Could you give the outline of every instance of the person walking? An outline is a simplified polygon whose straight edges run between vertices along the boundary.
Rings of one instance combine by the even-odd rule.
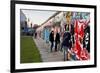
[[[49,40],[51,44],[51,48],[50,46],[51,49],[51,53],[52,51],[52,49],[54,45],[54,31],[51,31],[50,35],[49,36]]]
[[[63,47],[64,53],[64,61],[67,60],[68,60],[68,50],[70,50],[71,46],[71,35],[69,31],[65,31],[64,35],[63,36],[62,49]]]
[[[35,38],[37,38],[37,32],[35,32]]]
[[[55,39],[55,51],[57,51],[58,47],[57,47],[59,43],[60,46],[60,35],[57,31]]]

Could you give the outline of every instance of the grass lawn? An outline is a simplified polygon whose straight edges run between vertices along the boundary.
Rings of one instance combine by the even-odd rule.
[[[35,62],[41,62],[41,57],[37,47],[36,46],[34,41],[32,37],[28,36],[21,36],[21,50],[20,48],[21,52],[20,50],[21,58],[20,62],[23,63],[35,63],[33,62],[37,63]]]

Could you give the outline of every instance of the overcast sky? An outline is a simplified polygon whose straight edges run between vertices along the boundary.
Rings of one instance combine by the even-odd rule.
[[[55,11],[47,11],[33,10],[24,10],[26,9],[22,10],[22,11],[25,15],[28,19],[29,18],[32,23],[32,24],[36,24],[40,25],[44,22],[51,16],[55,13],[57,12]]]

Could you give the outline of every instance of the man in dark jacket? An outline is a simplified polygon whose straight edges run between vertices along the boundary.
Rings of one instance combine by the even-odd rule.
[[[69,55],[68,54],[68,48],[70,50],[72,45],[71,40],[71,36],[70,32],[65,32],[63,36],[63,39],[62,46],[64,50],[64,61],[67,59],[69,58],[65,56]]]
[[[63,41],[62,46],[64,46],[70,48],[71,48],[71,36],[70,32],[65,32],[63,36]]]
[[[54,31],[51,31],[50,35],[49,36],[49,40],[51,43],[51,53],[52,51],[53,46],[54,42]]]
[[[57,31],[55,41],[55,50],[56,52],[58,48],[57,45],[60,44],[60,35]]]

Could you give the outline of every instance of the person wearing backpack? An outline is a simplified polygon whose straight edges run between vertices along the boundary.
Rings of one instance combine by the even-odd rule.
[[[67,60],[68,60],[68,54],[67,56],[68,52],[68,48],[70,51],[71,47],[71,35],[69,31],[65,31],[63,37],[62,47],[64,51],[64,61]]]

